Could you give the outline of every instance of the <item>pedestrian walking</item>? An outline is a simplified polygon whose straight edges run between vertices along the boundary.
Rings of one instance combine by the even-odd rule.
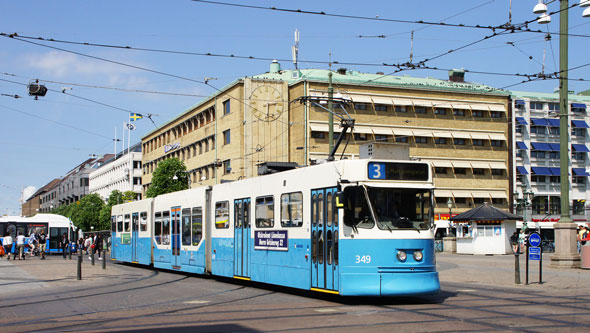
[[[45,260],[46,244],[47,238],[44,230],[41,230],[38,238],[39,246],[39,251],[41,256],[41,260]]]
[[[98,253],[98,260],[102,260],[102,258],[101,254],[104,255],[102,252],[103,242],[103,238],[101,234],[98,234],[95,241],[95,251],[99,252]]]
[[[36,239],[35,233],[32,232],[29,237],[28,244],[30,248],[30,256],[33,257],[35,252],[36,244],[37,240]]]
[[[92,242],[92,238],[87,235],[85,237],[84,244],[85,254],[88,255],[89,255],[89,252],[88,252],[91,246]]]
[[[67,236],[67,233],[64,232],[60,241],[60,246],[62,250],[63,259],[65,260],[66,258],[66,251],[69,251],[69,240]]]
[[[5,254],[7,255],[7,260],[10,260],[10,256],[13,244],[13,240],[10,234],[10,233],[7,232],[4,236],[3,241],[3,246],[5,250]]]
[[[13,260],[16,260],[17,251],[19,255],[19,260],[23,260],[25,259],[23,255],[24,254],[25,240],[25,236],[19,231],[16,238],[16,246],[13,258]]]

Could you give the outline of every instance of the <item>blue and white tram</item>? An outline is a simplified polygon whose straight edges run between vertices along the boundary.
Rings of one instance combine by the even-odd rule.
[[[46,252],[51,253],[56,253],[60,251],[58,244],[63,234],[66,233],[70,239],[75,239],[75,235],[71,221],[66,217],[54,214],[37,214],[31,217],[11,216],[4,216],[0,217],[0,242],[6,234],[10,234],[14,241],[18,233],[22,234],[26,237],[24,242],[28,243],[28,237],[33,233],[43,230],[47,236]]]
[[[433,226],[433,185],[430,165],[425,162],[372,160],[342,160],[213,186],[190,189],[113,207],[113,257],[120,261],[151,264],[155,267],[235,278],[342,295],[390,296],[434,294],[439,292],[440,286],[435,260]],[[133,232],[134,216],[139,216],[139,232]]]

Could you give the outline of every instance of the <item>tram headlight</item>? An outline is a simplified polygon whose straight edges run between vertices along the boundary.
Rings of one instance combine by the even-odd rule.
[[[413,252],[413,256],[416,261],[422,261],[423,257],[423,254],[421,250],[416,250]]]
[[[407,257],[407,256],[406,252],[402,250],[398,250],[397,255],[398,260],[403,262],[406,261]]]

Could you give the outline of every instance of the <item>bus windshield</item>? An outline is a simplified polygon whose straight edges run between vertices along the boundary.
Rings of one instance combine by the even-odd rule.
[[[377,225],[378,229],[391,231],[405,229],[422,230],[426,230],[431,227],[430,218],[431,200],[430,191],[425,189],[409,189],[387,188],[360,186],[351,186],[344,189],[346,201],[344,216],[344,223],[349,226],[353,227],[370,229]]]

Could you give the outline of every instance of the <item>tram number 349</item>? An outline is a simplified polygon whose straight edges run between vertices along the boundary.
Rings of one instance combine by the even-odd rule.
[[[366,255],[360,256],[361,255],[356,255],[355,258],[355,263],[360,264],[358,263],[369,264],[371,261],[371,257],[370,255]]]

